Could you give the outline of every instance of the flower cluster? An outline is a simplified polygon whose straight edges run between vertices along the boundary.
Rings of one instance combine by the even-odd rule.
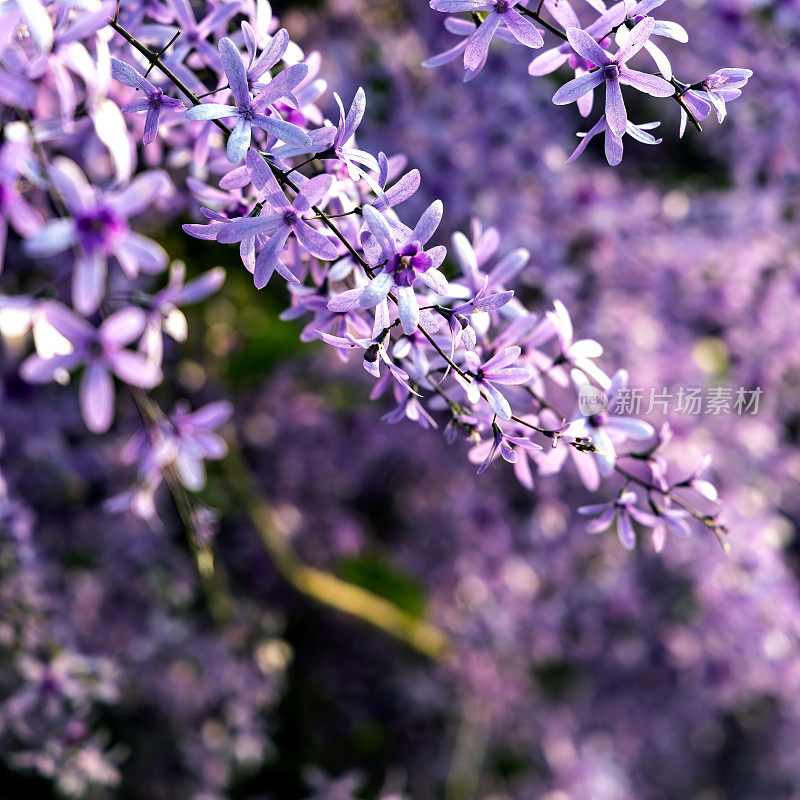
[[[313,78],[317,59],[304,56],[263,5],[239,8],[235,3],[221,7],[196,24],[182,7],[161,10],[150,20],[122,4],[110,18],[106,5],[62,18],[43,10],[18,28],[2,69],[20,86],[41,82],[34,92],[17,91],[3,151],[11,225],[52,286],[7,297],[34,328],[36,352],[23,362],[20,374],[30,382],[66,381],[81,367],[80,408],[88,429],[102,434],[114,423],[115,379],[130,388],[144,427],[129,449],[138,474],[136,488],[114,502],[156,522],[153,494],[163,471],[173,469],[185,490],[203,487],[203,459],[224,456],[225,446],[211,431],[230,413],[164,414],[147,393],[163,380],[164,334],[180,340],[187,335],[180,307],[218,291],[223,277],[218,269],[184,285],[182,269],[174,266],[168,287],[154,290],[151,276],[164,273],[169,258],[161,246],[131,228],[131,220],[183,189],[174,173],[151,169],[136,173],[124,115],[146,112],[143,129],[129,116],[144,146],[160,148],[162,164],[193,165],[184,187],[200,202],[207,224],[185,224],[186,233],[203,240],[238,244],[241,260],[260,290],[277,272],[292,296],[288,316],[307,319],[304,337],[322,339],[346,357],[359,350],[364,368],[378,380],[373,397],[392,385],[396,406],[386,419],[410,419],[431,428],[443,423],[449,439],[466,438],[484,469],[497,455],[514,464],[521,483],[533,489],[536,469],[550,475],[571,461],[592,491],[614,474],[643,490],[656,521],[670,517],[674,503],[719,534],[725,531],[716,514],[681,496],[665,477],[659,450],[668,436],[642,422],[565,412],[585,383],[612,390],[618,385],[594,361],[603,351],[596,341],[574,341],[570,317],[562,303],[543,315],[527,309],[510,287],[529,259],[520,249],[490,265],[499,244],[494,230],[454,234],[450,262],[443,244],[432,245],[443,215],[443,203],[434,200],[415,222],[404,222],[397,209],[421,187],[417,170],[405,171],[403,158],[360,150],[355,139],[365,112],[366,94],[359,88],[347,112],[338,94],[339,123],[328,122],[318,107],[325,82]],[[581,100],[604,81],[608,100],[602,126],[613,150],[629,126],[619,88],[621,82],[663,95],[673,92],[668,81],[630,69],[626,64],[656,30],[653,18],[643,15],[629,31],[622,18],[615,25],[620,50],[611,57],[587,31],[569,25],[568,42],[591,67],[558,91],[555,102]],[[503,30],[530,48],[543,42],[521,4],[496,3],[464,48],[466,63],[475,72],[483,65],[491,35]],[[77,100],[66,109],[47,90],[51,77],[40,65],[55,63],[58,42],[79,39],[89,51],[111,46],[114,55],[87,71],[58,72]],[[88,178],[76,162],[40,145],[81,129],[105,164]],[[720,73],[705,86],[718,106],[734,96],[743,76]],[[61,277],[69,277],[70,295],[61,294]],[[457,1],[443,10],[463,10]]]
[[[431,9],[450,14],[467,13],[472,21],[450,15],[445,22],[446,29],[465,38],[454,47],[425,61],[425,67],[438,67],[464,54],[465,80],[471,80],[484,68],[493,37],[535,49],[543,48],[547,34],[560,40],[559,44],[534,57],[527,72],[534,77],[547,75],[566,65],[575,76],[558,89],[551,100],[558,105],[576,103],[581,117],[589,117],[594,105],[594,90],[603,85],[605,93],[605,111],[587,133],[578,133],[582,140],[567,162],[573,161],[580,155],[590,139],[601,132],[605,133],[605,155],[610,166],[619,165],[623,156],[623,138],[626,134],[637,141],[651,145],[661,143],[648,132],[661,122],[633,123],[628,117],[621,87],[628,86],[654,98],[672,98],[680,107],[680,133],[682,137],[689,119],[698,131],[713,107],[721,124],[726,114],[726,102],[736,99],[752,74],[750,69],[724,68],[695,83],[685,83],[675,77],[670,59],[653,39],[661,37],[680,43],[688,43],[688,34],[680,24],[651,16],[666,0],[641,0],[632,4],[624,0],[607,8],[603,0],[588,3],[593,19],[582,22],[568,0],[543,0],[534,11],[524,0],[429,0]],[[629,67],[628,63],[640,50],[646,53],[659,73],[645,72]]]
[[[421,176],[400,156],[365,150],[356,142],[366,109],[366,93],[358,87],[349,106],[335,93],[336,120],[327,119],[318,57],[293,44],[264,3],[210,5],[200,21],[188,4],[88,3],[75,8],[33,1],[5,7],[0,76],[5,107],[0,158],[0,202],[6,261],[0,310],[20,377],[30,384],[79,384],[76,406],[88,431],[105,435],[117,422],[128,438],[120,459],[135,474],[133,485],[106,500],[104,509],[161,524],[157,490],[166,485],[185,524],[201,576],[213,573],[214,514],[196,495],[206,484],[205,462],[224,458],[229,446],[217,432],[232,415],[232,405],[218,400],[194,409],[181,399],[166,413],[152,392],[174,377],[173,344],[189,337],[183,309],[220,291],[226,274],[215,268],[191,279],[148,232],[153,220],[182,210],[206,219],[183,226],[187,235],[208,243],[235,244],[257,290],[279,275],[290,295],[286,317],[304,320],[303,339],[326,342],[345,361],[355,356],[375,381],[372,398],[392,390],[388,423],[409,420],[469,444],[469,458],[482,473],[498,458],[511,464],[521,485],[532,491],[538,474],[553,475],[570,466],[589,491],[614,491],[616,500],[590,507],[592,532],[616,526],[624,547],[635,545],[637,524],[662,549],[667,530],[685,536],[693,519],[723,538],[714,490],[697,476],[673,475],[662,454],[670,431],[599,409],[590,414],[572,410],[587,384],[613,395],[625,386],[623,370],[610,377],[598,363],[600,343],[575,337],[569,313],[559,301],[543,313],[532,310],[515,295],[515,284],[531,258],[522,247],[502,255],[499,232],[474,221],[470,233],[454,232],[449,249],[439,233],[445,206],[435,199],[411,219],[400,208],[420,192]],[[620,154],[624,132],[650,142],[646,128],[628,122],[619,84],[630,85],[659,96],[680,95],[682,107],[724,111],[748,75],[725,69],[683,93],[669,80],[630,69],[627,62],[641,49],[660,54],[649,38],[661,29],[645,14],[614,24],[618,49],[612,56],[594,33],[569,24],[565,35],[575,57],[559,48],[550,61],[575,60],[577,74],[554,98],[587,109],[594,89],[605,83],[606,113],[585,139],[604,131],[609,152]],[[500,2],[468,9],[488,13],[461,48],[471,76],[482,70],[493,34],[536,49],[544,40],[523,3]],[[67,673],[57,696],[69,744],[69,716],[89,716],[112,690],[71,698]],[[112,784],[118,779],[114,761],[98,740],[87,751],[95,767],[65,781]],[[33,653],[19,664],[26,685],[36,686],[83,660],[36,659]],[[42,750],[24,750],[18,761],[48,776],[60,771],[46,741]],[[30,737],[22,727],[16,738],[27,747]],[[53,402],[75,402],[67,392]],[[442,10],[464,10],[455,1]]]

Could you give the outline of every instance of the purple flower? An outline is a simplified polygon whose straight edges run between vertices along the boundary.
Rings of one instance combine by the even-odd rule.
[[[372,308],[382,302],[393,289],[397,290],[398,311],[403,330],[407,335],[413,333],[419,323],[419,307],[413,287],[419,280],[441,296],[447,293],[447,281],[438,269],[447,251],[441,246],[425,251],[424,246],[434,233],[441,219],[443,207],[440,201],[434,201],[423,214],[413,230],[398,243],[395,230],[390,226],[382,214],[370,206],[365,206],[363,212],[370,239],[363,241],[367,262],[381,268],[359,295],[358,304],[362,308]]]
[[[631,491],[623,491],[616,499],[607,503],[582,506],[577,509],[579,514],[596,517],[587,523],[587,531],[592,534],[600,533],[606,530],[616,521],[618,536],[623,547],[629,550],[635,549],[636,539],[633,524],[633,520],[651,528],[658,524],[658,520],[655,516],[636,507],[637,495]]]
[[[750,69],[732,68],[723,68],[710,75],[702,81],[700,85],[704,91],[704,95],[714,107],[719,123],[723,122],[726,115],[726,102],[730,102],[740,97],[742,88],[746,85],[753,73]]]
[[[248,164],[254,172],[254,182],[264,187],[267,203],[259,217],[239,217],[222,228],[217,237],[219,241],[225,243],[240,242],[251,237],[270,234],[255,263],[255,286],[260,289],[266,285],[275,270],[289,282],[297,283],[298,279],[280,260],[279,256],[290,235],[294,234],[302,248],[315,257],[325,260],[334,260],[338,254],[337,248],[325,235],[311,227],[303,218],[303,214],[313,213],[313,207],[324,200],[333,182],[333,176],[326,174],[319,175],[306,181],[292,203],[288,202],[263,158],[254,152],[248,155]]]
[[[47,52],[52,48],[54,36],[52,22],[50,16],[39,0],[17,0],[3,7],[3,15],[9,15],[9,22],[15,27],[24,20],[24,30],[37,49],[42,52]]]
[[[355,133],[363,118],[366,106],[366,97],[362,87],[358,87],[350,108],[346,115],[342,101],[338,94],[334,92],[334,98],[339,110],[340,118],[333,140],[332,147],[338,159],[347,166],[351,180],[356,180],[360,177],[366,177],[362,166],[378,173],[380,168],[377,161],[371,154],[355,147],[354,141]]]
[[[205,461],[222,459],[228,452],[226,441],[214,431],[225,424],[230,418],[233,412],[233,405],[226,401],[218,401],[206,405],[192,412],[186,402],[178,402],[169,418],[170,426],[167,431],[161,431],[164,438],[165,465],[173,463],[181,483],[190,491],[197,492],[205,486],[206,480]]]
[[[349,333],[343,337],[336,336],[317,330],[316,334],[321,340],[334,347],[346,351],[356,348],[364,350],[363,365],[365,370],[376,378],[380,378],[380,362],[385,363],[394,379],[410,393],[417,394],[408,383],[409,374],[395,364],[386,349],[388,331],[382,331],[378,337],[374,338],[357,339]]]
[[[88,64],[79,54],[82,48],[93,50],[97,47],[96,33],[108,24],[108,10],[99,5],[96,10],[82,9],[83,13],[72,13],[64,8],[64,13],[57,13],[50,53],[41,53],[29,67],[29,75],[37,78],[37,85],[41,86],[49,77],[58,88],[58,98],[62,121],[68,126],[74,117],[77,107],[77,99],[82,91],[95,97],[102,94],[105,75],[95,66]],[[75,82],[75,76],[81,80]]]
[[[42,225],[43,220],[39,212],[23,198],[17,187],[20,177],[20,169],[27,160],[28,151],[26,147],[13,143],[5,143],[0,150],[0,272],[2,268],[9,225],[22,237],[33,237]]]
[[[660,507],[651,502],[651,507],[655,513],[653,526],[653,536],[654,548],[658,553],[663,549],[668,531],[679,537],[684,538],[690,537],[692,533],[689,523],[690,515],[684,510],[668,507]]]
[[[276,32],[260,55],[257,55],[258,44],[256,32],[248,22],[242,22],[241,26],[244,42],[248,57],[248,63],[246,71],[247,78],[251,86],[255,87],[263,76],[277,64],[284,56],[289,46],[290,42],[288,33],[285,29],[281,29]]]
[[[469,456],[470,460],[479,463],[477,473],[482,474],[499,454],[507,462],[516,465],[520,462],[518,449],[527,452],[543,449],[540,445],[533,442],[529,437],[521,436],[514,436],[504,433],[497,424],[493,422],[492,427],[493,435],[491,439],[487,439],[483,441],[470,451]],[[527,464],[527,459],[522,460]],[[532,480],[529,488],[532,488]]]
[[[514,295],[514,291],[503,291],[490,293],[489,288],[490,279],[487,275],[484,281],[484,285],[476,295],[470,300],[452,307],[447,314],[450,329],[452,336],[452,346],[451,355],[461,342],[467,350],[473,350],[477,342],[476,332],[471,325],[468,318],[475,314],[486,313],[500,309],[510,302]]]
[[[477,25],[473,22],[457,17],[446,17],[444,24],[445,29],[454,34],[464,38],[451,48],[422,62],[422,66],[426,68],[434,68],[449,63],[464,53],[477,29]],[[518,41],[509,28],[502,27],[495,30],[495,36],[499,39],[517,45]],[[485,57],[475,69],[467,69],[463,81],[468,82],[480,73],[486,62]]]
[[[616,41],[618,45],[624,44],[631,28],[664,4],[665,0],[641,0],[628,10],[626,3],[619,3],[598,18],[592,26],[595,30],[586,30],[592,34],[598,30],[608,31],[617,30]],[[668,80],[672,79],[672,69],[668,57],[652,40],[652,36],[659,36],[683,43],[688,43],[688,34],[682,26],[672,21],[656,20],[650,37],[643,47],[650,55],[664,78]]]
[[[456,372],[456,379],[466,391],[468,400],[476,405],[483,394],[495,414],[502,419],[510,421],[512,414],[511,407],[508,401],[495,384],[506,385],[514,385],[526,383],[531,379],[532,375],[528,368],[511,366],[519,359],[521,348],[517,346],[509,346],[483,363],[475,352],[467,351],[465,355],[465,365],[474,375],[470,381]]]
[[[391,209],[411,198],[419,188],[421,180],[420,172],[415,168],[397,178],[397,174],[401,173],[406,161],[405,157],[388,159],[382,151],[378,156],[379,174],[376,182],[381,192],[371,204],[373,208],[390,218],[397,228],[394,212]],[[391,179],[394,185],[387,189],[387,185]]]
[[[102,434],[109,429],[113,420],[115,401],[112,374],[130,385],[149,389],[160,383],[162,376],[159,365],[142,353],[131,350],[126,347],[140,337],[146,326],[146,315],[141,309],[127,307],[110,315],[97,329],[59,303],[49,302],[44,309],[46,320],[72,345],[72,352],[47,358],[34,354],[24,361],[20,370],[23,379],[33,383],[43,383],[62,379],[79,364],[86,365],[80,388],[80,405],[83,418],[90,431]]]
[[[482,268],[496,252],[499,241],[498,231],[494,228],[489,228],[483,232],[478,221],[473,219],[472,241],[463,233],[457,230],[452,237],[452,252],[455,256],[461,269],[462,277],[458,284],[465,284],[468,289],[483,296],[502,291],[528,263],[531,254],[524,248],[516,248],[500,258],[491,270],[485,271]],[[515,312],[520,309],[515,307]]]
[[[608,127],[606,115],[604,116],[586,133],[578,133],[582,140],[565,163],[573,163],[582,153],[591,139],[603,131],[605,135],[605,153],[607,161],[611,166],[616,166],[621,162],[623,154],[623,139],[615,136]],[[627,120],[625,133],[640,142],[650,145],[658,145],[662,139],[656,139],[645,131],[658,127],[661,123],[656,121],[637,126]]]
[[[339,337],[345,337],[349,330],[354,330],[357,336],[363,338],[369,336],[371,328],[362,316],[352,314],[348,311],[341,312],[331,311],[328,307],[329,298],[327,293],[321,293],[318,289],[293,283],[289,285],[293,305],[279,316],[283,320],[296,319],[310,312],[315,316],[302,330],[300,336],[301,341],[308,342],[318,338],[317,331],[324,331]],[[343,360],[347,360],[346,355],[343,351],[337,349],[337,353]]]
[[[171,264],[168,285],[146,300],[148,315],[143,341],[143,348],[153,360],[160,363],[163,351],[162,331],[177,341],[185,341],[188,334],[188,325],[180,306],[197,303],[217,292],[224,282],[226,274],[222,267],[217,267],[186,283],[185,278],[186,268],[183,262],[175,261]]]
[[[490,43],[502,21],[518,42],[530,48],[537,48],[543,46],[543,37],[534,25],[514,8],[519,0],[431,0],[430,5],[432,9],[448,13],[489,11],[488,15],[467,40],[464,50],[464,62],[466,70],[479,71],[486,59]]]
[[[263,113],[282,98],[287,97],[297,104],[291,92],[306,76],[309,68],[304,64],[295,64],[280,72],[255,98],[251,98],[248,83],[248,79],[239,51],[231,39],[225,37],[219,41],[219,54],[236,106],[213,103],[206,103],[195,106],[186,112],[187,118],[194,120],[209,120],[224,117],[235,117],[237,121],[228,139],[227,156],[230,163],[237,163],[244,158],[250,146],[252,126],[259,127],[288,144],[311,146],[311,140],[307,133],[299,127],[280,118]]]
[[[412,421],[427,429],[435,429],[439,426],[422,404],[417,396],[409,392],[395,380],[393,384],[395,399],[398,404],[395,408],[381,417],[382,420],[390,424],[396,424],[405,419]]]
[[[216,49],[207,40],[215,31],[225,26],[225,23],[241,10],[241,3],[237,0],[208,7],[209,13],[198,22],[191,4],[188,0],[167,0],[177,25],[144,25],[140,28],[142,32],[156,39],[171,40],[175,33],[181,32],[169,53],[170,63],[183,65],[192,53],[196,54],[190,62],[198,57],[206,65],[215,70],[219,69],[218,55]]]
[[[561,385],[565,386],[569,384],[569,375],[563,365],[567,365],[579,370],[605,388],[609,386],[610,382],[608,376],[598,367],[594,363],[593,359],[598,358],[603,354],[603,348],[599,343],[591,339],[574,340],[574,328],[568,311],[561,301],[555,300],[554,305],[554,311],[547,311],[547,317],[554,329],[559,342],[560,352],[559,356],[547,369],[547,375]]]
[[[696,120],[702,122],[707,118],[711,110],[711,104],[704,98],[704,94],[691,89],[687,89],[679,93],[685,104],[692,113]],[[682,106],[680,112],[680,116],[679,137],[682,138],[685,132],[689,116],[687,112]]]
[[[711,461],[711,456],[705,456],[699,463],[688,478],[676,484],[676,488],[688,488],[693,490],[712,502],[718,501],[718,493],[716,487],[709,481],[701,477],[708,468]]]
[[[185,110],[186,106],[180,100],[164,95],[162,90],[149,82],[136,70],[132,66],[112,57],[112,77],[123,84],[136,89],[142,90],[146,96],[133,100],[120,109],[125,113],[147,111],[143,136],[143,144],[150,144],[156,139],[160,116],[163,109],[174,110]]]
[[[141,213],[160,192],[166,181],[166,176],[158,171],[145,172],[138,176],[125,188],[98,195],[74,162],[62,158],[56,160],[48,175],[71,216],[48,220],[39,231],[25,242],[26,253],[36,257],[47,257],[77,245],[78,251],[73,269],[72,296],[76,309],[85,315],[95,312],[105,293],[108,257],[114,255],[129,279],[135,277],[141,269],[149,273],[159,273],[167,264],[167,254],[159,244],[129,229],[128,218]]]
[[[578,55],[567,41],[557,47],[544,51],[530,62],[527,73],[536,77],[550,74],[566,62],[574,71],[576,78],[583,76],[598,65]],[[581,27],[578,17],[567,0],[559,0],[559,2],[545,4],[547,8],[561,27],[565,30]],[[596,40],[600,37],[606,37],[615,24],[621,23],[622,19],[613,25],[603,20],[609,15],[604,15],[583,30]],[[592,88],[577,100],[578,112],[585,117],[590,113],[593,105],[594,92]],[[604,38],[601,40],[604,46],[608,39]],[[617,16],[625,16],[623,12]]]
[[[628,121],[621,91],[621,84],[629,85],[653,96],[668,97],[675,93],[670,83],[659,76],[652,75],[628,68],[625,63],[642,48],[651,35],[655,21],[647,16],[631,30],[628,40],[613,57],[600,47],[592,36],[576,26],[567,30],[569,42],[578,55],[599,67],[570,81],[559,89],[552,98],[556,105],[564,105],[576,101],[602,83],[606,83],[606,101],[605,114],[609,130],[620,139],[625,132]]]
[[[615,440],[622,441],[626,439],[645,440],[653,436],[655,432],[652,425],[642,420],[627,416],[611,415],[608,411],[614,408],[621,393],[627,385],[627,371],[619,370],[614,376],[608,391],[605,407],[585,416],[581,416],[573,420],[565,432],[566,436],[591,439],[596,449],[594,453],[601,473],[605,478],[613,472],[616,459]],[[581,388],[590,384],[585,381],[579,383],[579,398]]]

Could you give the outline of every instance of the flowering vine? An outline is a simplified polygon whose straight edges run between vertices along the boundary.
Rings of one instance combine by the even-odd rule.
[[[741,68],[723,68],[694,83],[683,82],[674,77],[671,59],[652,38],[660,37],[684,44],[690,41],[686,30],[677,23],[651,16],[666,0],[641,0],[636,3],[622,0],[607,8],[603,0],[591,0],[583,10],[586,15],[594,13],[593,20],[581,22],[569,0],[542,0],[534,10],[527,3],[504,0],[430,0],[431,9],[449,14],[466,13],[470,20],[449,15],[444,24],[449,31],[465,38],[454,47],[425,61],[425,67],[439,67],[463,55],[466,82],[476,77],[485,64],[493,37],[535,49],[543,48],[547,34],[563,42],[534,57],[527,68],[531,77],[545,76],[567,65],[575,75],[553,94],[553,103],[563,105],[575,102],[582,117],[589,117],[594,106],[594,89],[605,84],[605,112],[587,133],[578,133],[582,140],[569,159],[569,163],[577,158],[593,136],[605,130],[605,153],[609,165],[619,165],[623,155],[623,137],[626,133],[641,142],[651,145],[661,143],[645,131],[661,124],[657,122],[635,124],[628,120],[621,86],[628,86],[654,98],[672,98],[680,107],[680,136],[684,134],[688,121],[701,133],[701,124],[714,109],[720,124],[726,117],[726,103],[739,97],[753,71]],[[646,52],[659,72],[654,74],[630,68],[627,63],[641,51]],[[608,51],[613,44],[618,49],[613,54]]]
[[[396,405],[388,420],[410,419],[428,427],[443,425],[449,439],[466,438],[483,470],[497,455],[514,464],[521,483],[532,489],[537,468],[548,475],[572,462],[588,490],[597,491],[605,479],[622,478],[625,513],[616,513],[622,544],[633,545],[629,518],[652,530],[660,548],[664,529],[684,533],[686,519],[695,518],[721,537],[726,529],[694,484],[669,477],[660,453],[670,434],[639,421],[617,422],[602,411],[588,416],[566,412],[585,383],[614,393],[625,373],[610,378],[596,362],[603,349],[596,341],[574,341],[570,317],[561,303],[543,315],[525,308],[509,287],[530,256],[517,250],[493,266],[475,256],[478,243],[459,232],[452,237],[457,270],[443,245],[429,246],[443,217],[442,203],[435,200],[414,224],[406,223],[396,209],[421,186],[418,171],[403,172],[401,160],[359,150],[355,133],[364,116],[366,97],[359,88],[347,113],[338,95],[339,124],[328,123],[317,106],[324,84],[310,81],[311,63],[277,25],[266,4],[229,4],[209,13],[191,36],[180,2],[161,9],[157,26],[127,3],[58,15],[59,3],[38,12],[21,5],[5,49],[3,75],[18,91],[4,118],[3,163],[11,229],[46,276],[70,275],[71,292],[3,295],[37,322],[36,352],[21,364],[26,380],[64,382],[82,364],[81,409],[88,428],[101,433],[113,424],[115,380],[146,392],[162,379],[163,338],[180,307],[220,289],[222,275],[156,290],[147,276],[163,273],[169,258],[159,245],[131,229],[129,220],[174,189],[178,177],[160,170],[135,171],[135,142],[160,149],[162,163],[183,162],[191,152],[194,174],[185,186],[202,202],[206,223],[184,225],[187,234],[210,242],[237,243],[243,264],[261,289],[276,272],[285,281],[291,297],[290,317],[307,319],[304,337],[321,339],[347,358],[356,355],[377,381],[373,397],[392,387]],[[694,122],[706,103],[721,115],[747,79],[746,71],[722,70],[698,86],[630,69],[627,62],[645,48],[666,76],[668,61],[650,39],[654,34],[681,39],[678,28],[649,17],[656,4],[616,5],[585,30],[569,23],[564,33],[522,3],[433,0],[434,9],[469,12],[477,25],[462,49],[471,76],[479,72],[494,34],[537,49],[544,41],[534,22],[567,42],[532,63],[533,74],[570,62],[577,75],[554,95],[555,103],[575,102],[587,114],[594,89],[605,83],[606,113],[582,142],[604,129],[610,161],[618,161],[624,132],[652,144],[652,137],[627,119],[620,84],[676,100]],[[183,407],[174,413],[143,413],[144,434],[130,452],[137,469],[137,489],[114,504],[155,521],[154,494],[164,467],[177,465],[177,481],[191,493],[203,485],[203,459],[223,457],[225,450],[210,431],[225,419],[209,413],[210,424]],[[92,69],[66,73],[76,96],[84,97],[85,112],[54,107],[42,64],[55,57],[54,44],[67,31],[88,55]],[[104,179],[87,177],[77,163],[58,153],[58,135],[76,127],[87,131],[114,171]],[[557,20],[578,20],[564,0],[542,5]],[[606,48],[613,33],[619,48],[613,55]],[[638,499],[646,510],[627,512]],[[147,112],[143,125],[133,113]]]

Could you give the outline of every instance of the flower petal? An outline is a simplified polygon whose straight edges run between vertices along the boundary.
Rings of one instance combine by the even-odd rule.
[[[115,402],[113,381],[105,366],[99,361],[89,362],[81,382],[79,394],[82,417],[88,429],[97,434],[105,433],[110,427],[113,420]]]
[[[559,88],[552,98],[552,102],[557,105],[565,105],[576,101],[602,83],[605,79],[602,70],[596,70],[576,77]]]
[[[239,50],[230,38],[224,37],[219,42],[219,57],[228,80],[228,84],[238,107],[243,109],[249,105],[250,97],[246,73]]]
[[[621,138],[625,131],[627,123],[626,111],[621,91],[619,79],[615,78],[606,80],[606,99],[605,114],[609,130],[617,137]]]
[[[538,48],[543,46],[544,41],[540,32],[529,20],[524,18],[519,12],[510,7],[507,12],[503,15],[503,20],[518,42],[530,48]]]
[[[370,308],[375,306],[387,296],[391,290],[394,284],[394,279],[392,273],[383,271],[374,278],[367,285],[361,297],[360,304],[361,308]]]
[[[567,30],[567,37],[571,46],[576,53],[586,60],[598,66],[604,66],[611,63],[611,59],[608,55],[592,36],[582,29],[577,27],[572,27]]]
[[[476,70],[486,58],[491,40],[501,21],[501,15],[492,10],[489,14],[470,38],[465,50],[464,63],[466,68],[472,70]]]

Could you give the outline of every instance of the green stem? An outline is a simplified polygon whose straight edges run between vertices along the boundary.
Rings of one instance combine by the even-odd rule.
[[[389,601],[357,585],[344,581],[329,573],[303,563],[289,546],[287,533],[281,529],[279,518],[271,504],[261,496],[234,436],[230,436],[230,451],[223,464],[230,487],[234,490],[255,527],[274,565],[285,581],[298,591],[317,602],[357,618],[388,634],[433,660],[441,660],[451,647],[446,636],[430,622],[410,614]]]

